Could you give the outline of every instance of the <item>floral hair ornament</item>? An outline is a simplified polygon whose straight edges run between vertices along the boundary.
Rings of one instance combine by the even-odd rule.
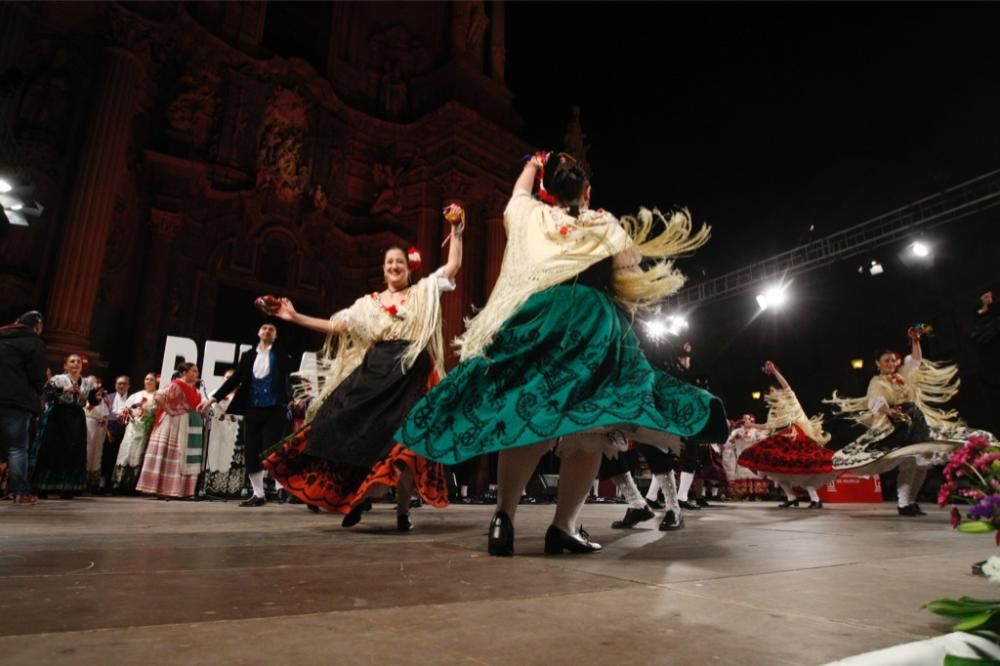
[[[407,261],[409,270],[412,272],[418,271],[422,263],[422,258],[419,250],[416,247],[412,246],[406,252]]]
[[[538,185],[538,196],[540,200],[549,205],[554,206],[558,204],[558,199],[545,189],[544,178],[544,169],[548,161],[554,153],[543,151],[538,151],[530,158],[533,160],[537,159],[540,163],[540,167],[536,173],[536,181]]]

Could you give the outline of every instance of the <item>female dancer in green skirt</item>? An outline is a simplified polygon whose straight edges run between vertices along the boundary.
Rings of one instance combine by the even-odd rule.
[[[430,459],[451,465],[478,455],[499,451],[497,512],[491,523],[487,550],[493,555],[513,555],[513,521],[521,492],[543,453],[555,445],[560,459],[559,497],[555,517],[545,537],[545,553],[600,551],[578,524],[577,517],[605,451],[612,454],[630,435],[649,443],[670,442],[667,432],[699,441],[723,441],[729,432],[722,404],[710,394],[651,367],[641,351],[627,317],[675,292],[685,280],[667,259],[700,246],[708,239],[707,227],[692,235],[690,219],[682,212],[669,219],[643,209],[638,219],[618,219],[603,210],[589,210],[590,188],[586,173],[571,156],[537,154],[524,166],[504,215],[507,243],[500,276],[486,306],[470,321],[466,333],[457,341],[462,362],[412,409],[395,437],[406,446]],[[533,200],[530,190],[538,179],[542,201]]]

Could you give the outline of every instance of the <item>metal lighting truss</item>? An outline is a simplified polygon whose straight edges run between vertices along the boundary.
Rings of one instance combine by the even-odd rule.
[[[960,220],[984,210],[1000,205],[1000,168],[910,204],[756,263],[683,289],[665,302],[670,308],[678,308],[720,299],[747,291],[760,284],[784,279],[835,263],[895,242],[917,231],[922,231]]]

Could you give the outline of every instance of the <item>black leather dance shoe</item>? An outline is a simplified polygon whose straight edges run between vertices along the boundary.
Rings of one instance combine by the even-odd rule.
[[[799,507],[799,502],[798,498],[793,500],[787,500],[776,507],[779,508],[783,508]]]
[[[362,503],[357,506],[349,513],[345,516],[342,522],[342,527],[351,527],[357,524],[361,521],[364,512],[371,510],[372,506],[370,499],[366,498]]]
[[[488,551],[491,556],[504,556],[508,557],[514,555],[514,528],[511,519],[503,512],[498,511],[494,515],[490,523],[488,537]]]
[[[649,520],[655,517],[655,513],[646,507],[640,509],[628,508],[623,519],[612,523],[611,527],[614,529],[630,529],[639,523]]]
[[[659,531],[673,531],[678,530],[684,527],[684,522],[682,514],[678,511],[675,515],[675,512],[671,510],[667,511],[659,525]]]
[[[679,505],[682,509],[687,510],[694,511],[701,510],[697,503],[685,500],[680,500]]]
[[[567,533],[554,525],[550,525],[545,536],[544,553],[551,555],[562,554],[564,550],[574,553],[583,554],[597,552],[603,548],[600,544],[590,541],[589,536],[582,526],[576,536]]]
[[[696,497],[695,502],[699,507],[704,508],[712,508],[707,499],[703,497]]]
[[[665,507],[664,502],[658,499],[656,500],[650,500],[647,498],[646,500],[647,504],[650,509],[664,509]]]
[[[897,511],[899,516],[914,517],[928,515],[915,503],[902,507],[898,507]]]
[[[823,509],[823,505],[822,501],[810,501],[809,505],[806,507],[809,509]]]
[[[239,507],[257,507],[266,506],[267,502],[266,498],[262,497],[252,496],[245,501],[240,502]]]
[[[410,519],[408,514],[397,514],[397,531],[403,532],[407,532],[413,530],[413,524]]]

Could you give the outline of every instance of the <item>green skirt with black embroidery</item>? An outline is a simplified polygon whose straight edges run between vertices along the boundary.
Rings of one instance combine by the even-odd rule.
[[[650,366],[627,319],[602,291],[578,284],[557,286],[532,296],[502,327],[484,355],[460,363],[409,412],[395,439],[424,458],[452,465],[475,456],[533,444],[583,432],[619,430],[626,435],[646,442],[661,433],[684,437],[690,443],[723,442],[728,437],[728,425],[722,403],[710,393]]]

